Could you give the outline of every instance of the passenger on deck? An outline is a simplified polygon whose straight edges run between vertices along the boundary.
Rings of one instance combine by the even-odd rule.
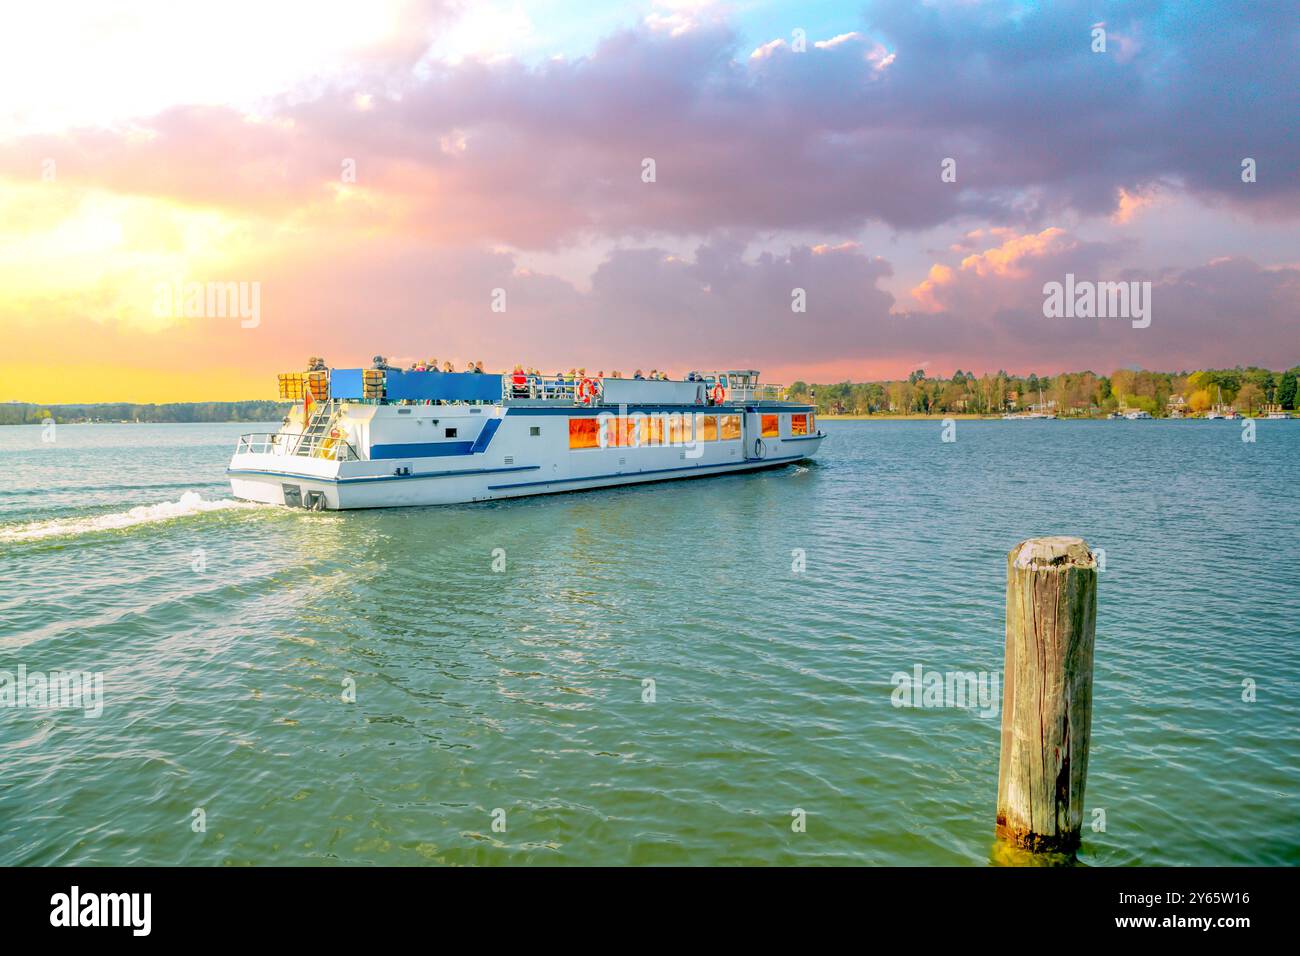
[[[449,374],[454,373],[454,367],[451,361],[446,361],[444,364],[443,372]]]
[[[516,364],[514,367],[511,378],[513,397],[520,398],[528,397],[528,379],[523,369],[522,365]]]
[[[484,374],[484,369],[482,360],[478,360],[472,367],[471,371],[478,374]]]
[[[640,369],[638,369],[634,372],[633,379],[636,380],[644,380],[645,377]]]

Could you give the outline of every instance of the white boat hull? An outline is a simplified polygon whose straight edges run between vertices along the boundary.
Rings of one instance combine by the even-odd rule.
[[[284,449],[236,453],[228,470],[234,496],[264,503],[332,510],[456,504],[747,472],[788,465],[815,455],[825,435],[790,435],[790,407],[777,412],[784,434],[755,438],[761,413],[739,408],[705,408],[687,414],[739,416],[744,424],[736,438],[675,444],[635,444],[612,447],[571,448],[569,418],[597,416],[575,409],[569,414],[492,406],[361,407],[348,419],[349,435],[368,455],[360,460],[343,461],[285,453]]]

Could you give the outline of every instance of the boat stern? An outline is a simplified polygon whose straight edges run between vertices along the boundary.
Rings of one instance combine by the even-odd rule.
[[[314,457],[292,454],[282,447],[283,435],[246,435],[240,438],[240,443],[227,469],[233,496],[243,500],[315,510],[335,510],[341,507],[338,491],[338,479],[342,462],[331,457]]]

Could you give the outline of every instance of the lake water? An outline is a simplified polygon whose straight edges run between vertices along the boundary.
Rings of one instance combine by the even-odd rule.
[[[448,508],[314,514],[232,502],[223,471],[243,425],[61,426],[49,444],[38,427],[0,427],[0,670],[102,672],[103,714],[0,707],[0,864],[578,864],[988,864],[992,857],[999,721],[968,707],[897,708],[890,700],[897,671],[1001,672],[1006,552],[1022,538],[1075,533],[1107,553],[1099,583],[1094,714],[1086,821],[1080,860],[1088,864],[1300,864],[1300,599],[1296,591],[1300,422],[1259,422],[1254,444],[1231,422],[958,422],[955,442],[942,442],[940,422],[827,422],[828,439],[816,464],[763,473]],[[792,831],[793,810],[806,811],[806,832]]]

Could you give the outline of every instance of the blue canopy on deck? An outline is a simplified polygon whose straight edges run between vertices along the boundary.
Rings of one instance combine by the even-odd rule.
[[[415,401],[439,400],[446,401],[499,401],[502,396],[502,376],[491,374],[387,370],[385,374],[386,398],[390,401],[406,400]],[[330,383],[330,396],[335,399],[360,399],[364,397],[362,369],[332,369]]]

